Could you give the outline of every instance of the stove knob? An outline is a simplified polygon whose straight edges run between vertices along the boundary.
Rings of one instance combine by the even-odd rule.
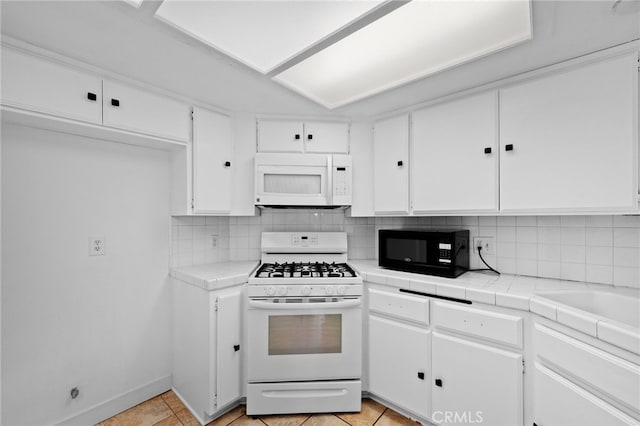
[[[265,287],[265,291],[268,296],[272,296],[275,295],[276,291],[276,288],[273,286],[267,286],[269,287]]]
[[[335,293],[335,288],[332,286],[326,286],[325,288],[325,292],[327,295],[331,295]]]
[[[302,289],[302,294],[305,296],[307,296],[311,294],[311,287],[309,286],[304,286]]]
[[[346,293],[346,289],[345,286],[341,285],[337,287],[337,294],[342,295],[344,295]]]
[[[286,286],[280,286],[278,289],[278,294],[282,296],[286,295],[288,290]]]

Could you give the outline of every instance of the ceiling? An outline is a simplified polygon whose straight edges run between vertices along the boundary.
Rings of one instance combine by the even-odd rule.
[[[533,0],[533,40],[331,111],[274,82],[268,77],[192,38],[153,17],[160,3],[153,0],[145,0],[139,9],[124,1],[20,1],[4,0],[0,2],[1,33],[55,52],[231,111],[267,114],[289,114],[315,116],[347,116],[356,117],[377,115],[497,80],[601,49],[640,38],[640,0],[625,0],[613,11],[614,0],[563,1]]]

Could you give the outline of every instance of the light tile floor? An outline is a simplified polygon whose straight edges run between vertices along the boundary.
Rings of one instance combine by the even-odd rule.
[[[217,419],[211,422],[208,426],[299,426],[373,426],[415,426],[419,424],[380,404],[370,399],[363,399],[361,413],[355,413],[274,415],[255,418],[246,415],[244,405],[239,406]],[[168,391],[114,416],[98,424],[98,426],[200,426],[198,422],[172,391]]]

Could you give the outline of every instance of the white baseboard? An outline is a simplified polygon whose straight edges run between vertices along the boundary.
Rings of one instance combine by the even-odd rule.
[[[155,396],[171,389],[172,379],[170,374],[163,377],[121,394],[86,409],[80,412],[55,423],[54,426],[79,425],[93,425],[102,421]]]

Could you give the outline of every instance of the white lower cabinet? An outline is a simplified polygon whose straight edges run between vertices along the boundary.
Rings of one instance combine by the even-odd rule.
[[[173,389],[202,424],[208,423],[218,413],[237,401],[242,395],[241,367],[242,351],[243,285],[215,291],[209,291],[174,279],[172,283],[173,291]]]
[[[523,424],[523,356],[517,353],[443,334],[436,331],[432,337],[432,418],[435,423],[449,425],[478,424],[514,426]]]
[[[556,324],[536,322],[533,327],[534,349],[536,359],[533,394],[535,415],[534,422],[539,426],[640,425],[640,358],[574,330],[565,329],[561,332]]]
[[[369,392],[378,396],[424,418],[429,418],[429,396],[430,390],[429,381],[430,377],[429,364],[431,332],[423,328],[371,315],[369,319]]]
[[[638,425],[638,420],[634,419],[558,374],[537,363],[535,367],[535,389],[534,393],[535,421],[534,425],[541,426],[604,426],[627,425]]]

